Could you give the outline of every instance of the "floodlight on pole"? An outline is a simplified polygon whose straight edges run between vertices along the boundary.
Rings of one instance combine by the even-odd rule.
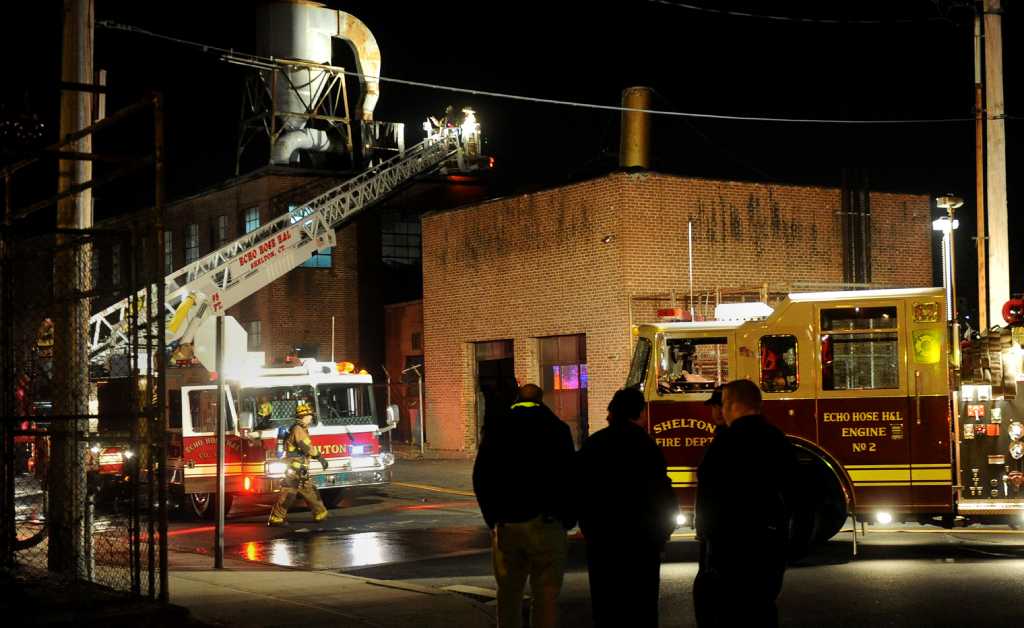
[[[945,210],[945,216],[933,221],[933,229],[943,233],[943,269],[947,303],[947,318],[952,324],[952,351],[954,368],[959,368],[960,362],[960,345],[955,274],[955,249],[954,230],[959,226],[959,221],[955,219],[955,210],[963,205],[963,199],[950,195],[936,197],[936,205],[940,208]]]

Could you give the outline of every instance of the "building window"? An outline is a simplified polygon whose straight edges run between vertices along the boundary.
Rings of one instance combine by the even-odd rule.
[[[825,309],[821,314],[821,342],[822,388],[828,390],[893,389],[899,387],[899,369],[897,311],[895,307],[868,307]]]
[[[164,234],[165,241],[164,256],[165,274],[171,274],[174,270],[173,247],[173,231],[165,231]]]
[[[221,215],[217,217],[216,243],[218,248],[227,243],[228,237],[228,219],[227,215]]]
[[[422,332],[415,332],[411,334],[411,347],[413,351],[422,351]]]
[[[760,351],[761,367],[760,384],[763,391],[768,392],[789,392],[796,391],[799,384],[797,350],[797,338],[792,335],[771,335],[762,337],[760,341]]]
[[[260,224],[259,207],[254,207],[247,210],[244,215],[244,232],[249,233],[259,228]]]
[[[248,334],[247,342],[248,350],[253,351],[257,351],[262,347],[261,326],[261,321],[259,320],[249,321],[247,330]]]
[[[311,268],[331,268],[332,264],[332,255],[333,247],[328,247],[318,250],[313,253],[310,258],[301,264],[302,267]],[[292,224],[302,219],[293,213],[291,220]],[[299,206],[293,205],[289,205],[289,213],[293,212]]]
[[[393,212],[384,216],[382,220],[382,258],[384,262],[389,264],[410,265],[419,263],[421,255],[421,228],[419,215],[404,215],[400,212]]]
[[[588,373],[585,334],[539,338],[540,362],[542,386],[546,393],[545,400],[556,415],[570,427],[575,444],[579,446],[589,430],[587,417]]]
[[[121,245],[112,245],[112,252],[111,279],[112,286],[116,287],[120,285],[121,281]]]
[[[199,256],[199,224],[186,224],[184,245],[185,259],[185,263],[188,264],[197,260]]]

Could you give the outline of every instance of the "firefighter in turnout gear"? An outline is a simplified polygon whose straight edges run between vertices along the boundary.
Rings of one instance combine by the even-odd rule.
[[[280,497],[271,511],[268,525],[279,525],[285,522],[288,510],[294,501],[297,494],[302,496],[310,507],[315,521],[321,521],[327,517],[327,511],[309,475],[309,464],[311,459],[318,460],[325,471],[328,466],[328,462],[312,442],[307,430],[312,421],[313,409],[307,402],[300,402],[296,411],[298,418],[289,431],[285,444],[285,452],[288,465],[282,484]]]

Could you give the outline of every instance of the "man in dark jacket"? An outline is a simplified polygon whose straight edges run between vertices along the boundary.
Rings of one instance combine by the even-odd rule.
[[[492,559],[498,593],[498,625],[502,628],[518,628],[521,624],[521,607],[526,581],[529,576],[531,595],[531,626],[542,628],[558,626],[557,598],[561,588],[567,553],[566,531],[576,524],[576,516],[571,506],[570,485],[574,448],[570,429],[542,403],[543,391],[534,384],[526,384],[519,389],[517,398],[507,415],[484,425],[483,436],[473,470],[474,490],[485,522],[492,531]]]
[[[781,431],[768,423],[761,414],[761,394],[757,385],[748,380],[734,380],[723,387],[723,414],[728,427],[715,437],[698,469],[696,527],[702,546],[701,578],[694,584],[704,589],[707,602],[696,609],[699,626],[778,626],[775,601],[781,589],[786,563],[786,543],[791,510],[797,502],[797,459],[794,449]]]
[[[657,627],[661,553],[675,526],[678,504],[669,480],[663,455],[645,428],[645,399],[637,389],[623,389],[614,395],[608,407],[608,427],[595,433],[584,442],[579,454],[579,485],[582,492],[580,507],[580,525],[585,538],[594,625],[600,627]]]
[[[698,534],[696,539],[699,544],[699,567],[693,586],[694,611],[698,626],[713,625],[715,616],[714,611],[716,590],[715,583],[706,563],[707,545],[704,539]],[[715,428],[713,439],[704,452],[704,458],[716,455],[712,452],[721,436],[727,428],[723,414],[722,405],[722,386],[718,386],[714,390],[711,397],[703,403],[709,407]],[[702,494],[698,492],[695,508],[695,512],[705,511],[706,506],[701,502]]]

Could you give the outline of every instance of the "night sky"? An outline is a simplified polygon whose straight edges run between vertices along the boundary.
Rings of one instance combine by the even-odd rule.
[[[688,4],[794,19],[724,15],[661,2],[631,0],[614,3],[481,3],[327,2],[362,19],[374,33],[382,52],[383,76],[536,97],[616,105],[623,87],[646,84],[656,91],[656,109],[745,116],[856,119],[964,118],[973,116],[972,4],[942,0],[908,0],[901,2],[721,2],[690,0]],[[872,126],[718,121],[660,117],[654,121],[653,168],[672,174],[769,182],[839,185],[843,167],[865,168],[872,189],[936,195],[949,192],[965,198],[958,241],[960,292],[974,310],[974,123],[969,122]],[[112,91],[108,112],[138,98],[147,89],[160,89],[167,101],[168,181],[170,198],[196,192],[232,175],[244,69],[218,61],[217,55],[141,36],[96,27],[96,68],[107,68]],[[619,113],[571,107],[526,103],[383,83],[375,118],[407,123],[407,145],[419,140],[421,121],[449,104],[474,106],[484,127],[486,153],[495,156],[503,185],[518,189],[557,184],[604,173],[617,165]],[[5,9],[3,52],[8,74],[0,98],[7,119],[34,112],[45,124],[43,142],[56,139],[61,35],[61,2],[44,0]],[[218,46],[253,52],[257,47],[250,2],[120,2],[97,0],[97,17]],[[1022,267],[1024,221],[1014,211],[1021,188],[1016,182],[1024,121],[1007,121],[1012,268]],[[1014,32],[1020,9],[1013,0],[1004,0],[1004,66],[1007,115],[1018,115],[1022,89]],[[145,185],[141,182],[134,195],[123,190],[97,192],[97,218],[115,215],[143,202]],[[99,141],[100,148],[130,152],[149,131],[143,125]],[[23,146],[0,137],[4,161]],[[336,64],[352,67],[350,54],[338,45]],[[1012,277],[1014,292],[1024,291],[1024,272]]]

